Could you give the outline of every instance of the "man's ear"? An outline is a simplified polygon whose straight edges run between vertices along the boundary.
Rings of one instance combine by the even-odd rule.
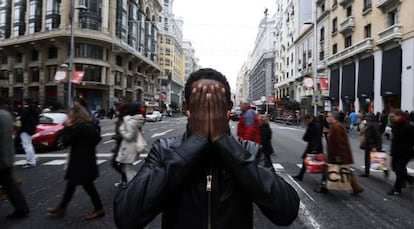
[[[188,105],[186,101],[184,100],[182,103],[182,107],[186,116],[189,118],[190,116],[190,111],[188,109]]]

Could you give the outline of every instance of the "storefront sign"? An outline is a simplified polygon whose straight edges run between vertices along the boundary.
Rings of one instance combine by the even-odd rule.
[[[305,77],[303,80],[303,82],[304,88],[309,89],[307,88],[312,88],[313,86],[313,79],[310,77]]]

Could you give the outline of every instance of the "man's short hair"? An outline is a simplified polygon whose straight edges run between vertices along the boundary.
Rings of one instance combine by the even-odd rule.
[[[241,98],[240,101],[240,103],[249,105],[250,104],[249,100],[245,98]]]
[[[222,83],[224,86],[226,99],[228,103],[231,103],[231,95],[229,83],[224,75],[216,70],[211,68],[202,68],[190,74],[190,75],[185,85],[185,99],[188,103],[189,102],[191,95],[192,89],[191,87],[194,82],[203,79],[208,79],[215,80]]]

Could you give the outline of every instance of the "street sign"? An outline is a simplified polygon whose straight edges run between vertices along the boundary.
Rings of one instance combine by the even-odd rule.
[[[319,106],[323,106],[323,101],[321,95],[322,94],[318,91],[314,93],[312,97],[312,106],[316,106],[315,105]]]

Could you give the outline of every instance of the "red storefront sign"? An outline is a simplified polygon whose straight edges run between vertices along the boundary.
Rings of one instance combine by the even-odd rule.
[[[82,80],[85,73],[84,71],[74,71],[74,72],[71,78],[71,82],[76,84],[80,84],[80,83]]]
[[[322,78],[319,78],[320,90],[328,90],[329,88],[328,78],[324,77],[320,77]]]

